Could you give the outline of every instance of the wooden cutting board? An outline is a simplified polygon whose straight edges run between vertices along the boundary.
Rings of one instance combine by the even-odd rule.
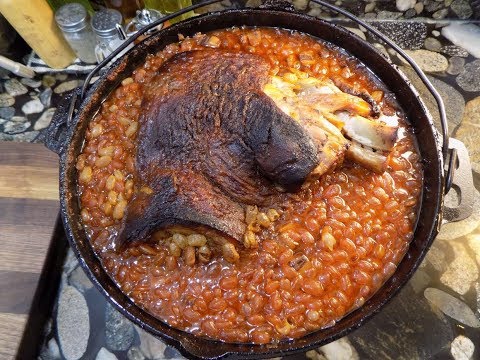
[[[50,242],[59,208],[58,191],[58,156],[40,144],[6,142],[0,141],[0,294],[0,359],[10,359],[15,357],[22,336]]]

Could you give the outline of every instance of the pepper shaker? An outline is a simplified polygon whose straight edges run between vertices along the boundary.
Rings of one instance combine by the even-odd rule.
[[[113,52],[117,48],[125,41],[120,36],[119,28],[123,30],[121,27],[122,21],[122,16],[119,11],[112,9],[104,9],[94,14],[91,21],[91,25],[96,35],[97,43],[95,49],[95,53],[97,61],[100,62]]]
[[[95,63],[96,61],[94,50],[95,46],[95,36],[90,26],[88,19],[88,14],[85,8],[80,3],[68,3],[59,8],[55,14],[55,19],[65,38],[79,59],[86,63]]]

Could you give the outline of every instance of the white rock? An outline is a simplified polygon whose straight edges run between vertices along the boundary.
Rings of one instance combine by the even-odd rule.
[[[442,28],[441,32],[443,36],[449,40],[454,44],[463,48],[476,58],[480,58],[480,27],[476,25],[472,24],[461,24],[454,23]]]
[[[47,127],[50,123],[53,116],[56,110],[56,108],[50,108],[45,111],[40,117],[37,121],[34,126],[34,130],[40,130]]]
[[[78,86],[80,86],[81,82],[78,80],[71,80],[58,85],[54,90],[54,92],[58,94],[61,93],[71,90],[77,87]]]
[[[317,349],[322,352],[328,360],[358,360],[359,356],[357,352],[350,342],[347,337],[345,337],[338,340],[323,346]]]
[[[309,1],[307,0],[294,0],[293,3],[295,9],[300,10],[305,10],[307,8]]]
[[[473,251],[473,252],[476,256],[477,263],[480,267],[480,233],[475,233],[477,234],[472,234],[467,236],[467,238],[468,244]]]
[[[39,99],[35,99],[30,101],[29,101],[22,106],[22,109],[23,113],[28,115],[29,114],[39,113],[43,111],[44,107],[44,106],[40,100]]]
[[[455,258],[449,265],[447,269],[440,278],[441,282],[462,296],[467,293],[473,284],[478,278],[478,268],[475,261],[471,257],[469,253],[462,243],[452,242],[451,245],[453,248]]]
[[[356,28],[346,27],[346,29],[354,33],[364,40],[366,40],[366,37],[364,32],[359,29]]]
[[[445,71],[448,67],[448,62],[446,58],[442,55],[438,53],[432,51],[420,49],[421,50],[404,50],[420,67],[423,71],[428,72],[441,72]],[[408,63],[402,58],[400,59],[406,64]]]
[[[480,321],[476,317],[473,311],[464,302],[445,292],[441,290],[434,288],[427,288],[424,292],[424,296],[429,302],[439,309],[446,315],[469,327],[477,328],[480,327]]]
[[[447,262],[445,259],[445,255],[444,251],[437,246],[439,242],[434,242],[434,244],[430,249],[427,254],[426,259],[435,269],[436,271],[441,272],[445,271],[447,266]]]
[[[375,2],[371,2],[367,4],[366,4],[364,12],[367,13],[372,12],[374,9],[376,5],[376,3]]]
[[[97,354],[96,358],[94,359],[99,360],[118,360],[118,358],[113,354],[106,349],[105,348],[101,348]]]
[[[437,30],[433,30],[432,33],[432,35],[436,37],[440,36],[440,32]]]
[[[480,193],[476,190],[474,194],[473,214],[467,218],[463,220],[455,222],[447,223],[443,224],[439,233],[436,239],[448,240],[452,240],[469,234],[476,228],[480,225]],[[457,131],[456,138],[458,138],[465,143],[466,138],[459,136]],[[472,134],[473,137],[472,144],[476,138],[478,142],[477,132]]]
[[[468,338],[462,335],[458,335],[452,342],[451,345],[451,349],[450,351],[455,360],[471,360],[475,349],[473,342]]]
[[[70,360],[78,360],[83,356],[87,348],[90,331],[89,314],[86,301],[82,294],[76,288],[67,285],[61,292],[58,303],[57,320],[57,329],[59,344],[65,359]]]
[[[396,6],[398,10],[403,12],[409,9],[414,7],[416,3],[416,0],[396,0]]]
[[[323,354],[321,354],[315,350],[310,350],[305,353],[305,357],[310,360],[327,360]]]
[[[417,14],[420,14],[424,9],[424,4],[421,2],[419,2],[415,4],[414,8]]]
[[[140,348],[145,356],[150,359],[156,360],[157,359],[164,359],[164,353],[166,346],[164,342],[156,338],[139,327],[135,326],[136,329],[139,335],[140,341]]]

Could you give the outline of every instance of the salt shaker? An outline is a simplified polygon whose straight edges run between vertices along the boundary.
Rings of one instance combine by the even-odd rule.
[[[88,19],[88,14],[84,6],[78,3],[68,3],[58,9],[55,14],[55,19],[65,38],[79,59],[86,63],[95,63],[96,59],[94,51],[95,47],[95,36],[90,26]]]
[[[122,16],[119,11],[112,9],[105,9],[95,13],[91,20],[91,24],[97,38],[97,44],[95,50],[95,54],[98,62],[100,62],[104,59],[123,43],[124,39],[120,39],[120,33],[118,28],[121,28],[122,20]]]

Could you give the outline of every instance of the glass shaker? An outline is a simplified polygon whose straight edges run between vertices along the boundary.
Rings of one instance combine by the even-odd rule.
[[[119,11],[112,9],[105,9],[95,13],[91,20],[91,24],[97,38],[97,44],[95,48],[95,53],[97,61],[100,62],[104,59],[123,43],[124,39],[119,38],[121,33],[118,28],[121,28],[122,20],[122,16]]]
[[[90,26],[88,19],[88,14],[85,8],[80,3],[68,3],[58,9],[55,14],[55,19],[65,38],[79,59],[84,62],[89,64],[97,62],[94,51],[95,47],[95,36]]]

